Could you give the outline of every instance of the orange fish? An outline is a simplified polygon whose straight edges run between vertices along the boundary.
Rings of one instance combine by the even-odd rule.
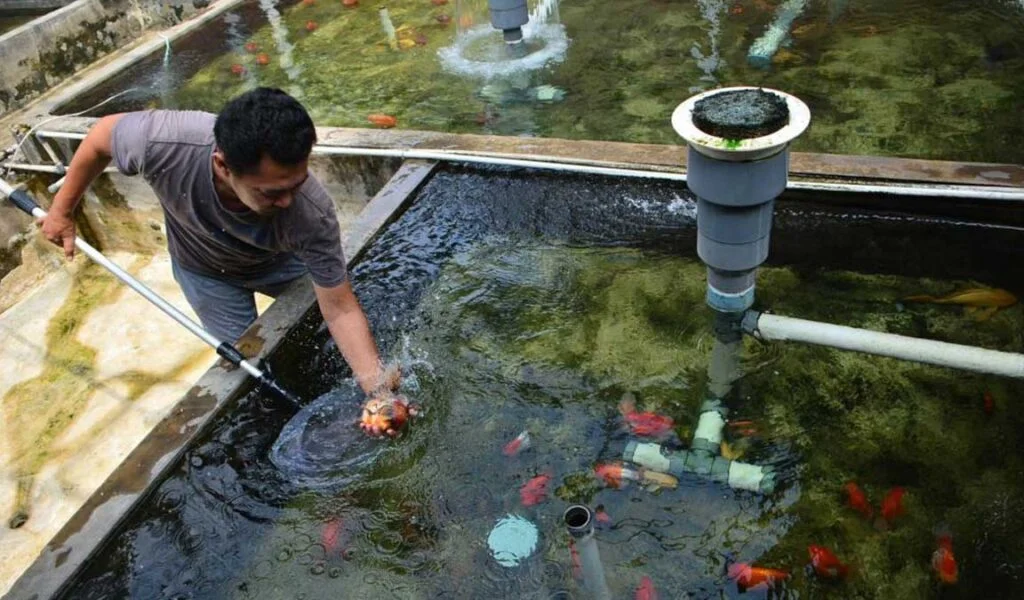
[[[569,541],[570,557],[571,555],[572,573],[575,580],[582,580],[582,568],[580,556],[577,550],[573,539],[571,537]]]
[[[990,392],[986,391],[983,395],[983,409],[986,414],[991,415],[994,410],[994,400]]]
[[[521,501],[524,506],[533,506],[545,500],[548,491],[547,487],[550,480],[551,476],[547,474],[541,474],[528,481],[520,490],[520,495]]]
[[[251,53],[255,53],[258,49],[258,45],[254,42],[247,42],[244,47],[247,52]]]
[[[898,517],[904,514],[904,508],[902,502],[902,498],[905,492],[904,488],[898,487],[894,487],[888,491],[881,504],[881,516],[890,527]]]
[[[964,306],[967,313],[972,315],[979,320],[985,320],[992,316],[997,310],[1011,306],[1018,302],[1018,298],[1006,290],[995,288],[973,288],[951,293],[941,297],[936,297],[928,295],[916,295],[903,298],[903,302],[922,302],[940,304],[956,304]]]
[[[342,0],[343,7],[344,6],[348,8],[352,8],[357,7],[359,3],[358,0]]]
[[[620,402],[619,409],[630,429],[634,435],[652,437],[658,437],[664,435],[672,430],[674,423],[672,418],[652,412],[636,412],[635,398],[631,393],[626,393]]]
[[[767,568],[757,567],[744,563],[734,563],[728,567],[728,576],[736,582],[741,593],[754,588],[763,589],[773,588],[789,577],[789,573],[785,571]]]
[[[636,588],[634,598],[636,600],[657,600],[658,595],[651,580],[648,576],[644,575],[641,580],[640,585]]]
[[[325,550],[326,556],[338,555],[344,557],[346,556],[346,551],[343,547],[339,552],[339,543],[342,539],[344,531],[344,523],[342,518],[335,518],[326,523],[321,534],[321,542]]]
[[[531,440],[528,431],[524,430],[515,438],[504,446],[503,453],[506,456],[513,456],[529,448],[531,444]]]
[[[236,75],[240,76],[245,74],[245,66],[236,63],[231,65],[231,72]]]
[[[368,121],[382,128],[391,128],[397,126],[397,121],[396,117],[390,115],[377,113],[379,114],[371,114],[367,116]]]
[[[311,6],[315,5],[315,0],[302,0],[301,4],[304,6]]]
[[[624,482],[629,480],[636,481],[641,481],[642,475],[639,471],[631,469],[618,462],[602,463],[595,466],[594,470],[596,475],[607,485],[614,488],[621,488],[624,484]]]
[[[595,511],[595,520],[600,524],[609,524],[613,521],[610,516],[607,512],[600,508]]]
[[[310,20],[305,23],[305,28],[308,32],[312,32],[316,30],[318,27],[317,21]]]
[[[742,15],[744,11],[744,7],[739,4],[735,4],[729,9],[729,13],[734,16]]]
[[[854,481],[850,481],[845,484],[843,488],[847,496],[850,507],[862,514],[865,518],[870,519],[873,513],[873,509],[868,502],[865,493]]]
[[[932,556],[932,566],[941,582],[948,585],[955,584],[958,580],[958,566],[953,551],[951,534],[946,531],[942,531],[937,536],[937,547]]]
[[[258,65],[265,66],[270,63],[270,58],[268,54],[264,53],[259,53],[256,58],[256,62]]]
[[[810,545],[808,548],[809,555],[814,572],[820,577],[826,579],[845,579],[849,571],[849,567],[841,562],[828,548],[816,545]]]

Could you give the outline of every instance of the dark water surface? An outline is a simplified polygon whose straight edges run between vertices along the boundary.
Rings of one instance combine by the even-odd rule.
[[[643,576],[650,577],[662,598],[766,597],[764,590],[743,595],[726,575],[727,559],[790,571],[792,577],[773,598],[1013,598],[1024,575],[1024,464],[1019,382],[804,346],[745,343],[743,377],[730,401],[734,419],[753,423],[727,433],[747,462],[776,466],[782,474],[780,490],[768,496],[738,492],[695,476],[681,479],[677,490],[607,489],[592,475],[595,463],[617,459],[628,438],[616,406],[625,391],[637,393],[641,407],[673,417],[676,437],[688,441],[696,422],[711,343],[702,267],[694,258],[694,202],[685,188],[661,183],[556,177],[541,172],[448,168],[431,178],[410,209],[376,240],[352,274],[385,355],[405,364],[405,390],[427,413],[395,442],[366,441],[353,425],[335,431],[344,454],[356,457],[330,486],[331,470],[301,473],[277,467],[269,455],[291,413],[251,393],[216,424],[114,536],[64,598],[584,598],[574,577],[561,514],[572,501],[602,507],[612,520],[597,535],[615,598],[630,598]],[[1018,304],[981,323],[965,317],[956,306],[902,306],[897,299],[913,293],[940,294],[965,285],[999,285],[1019,294],[1024,231],[984,225],[784,201],[778,208],[771,263],[759,275],[759,305],[784,314],[1014,351],[1024,350],[1024,313]],[[359,398],[319,318],[310,317],[272,358],[273,371],[287,388],[353,414]],[[535,522],[542,536],[535,555],[514,569],[498,566],[485,544],[491,527],[509,513]],[[862,485],[876,511],[883,495],[894,485],[906,489],[905,514],[884,532],[846,506],[840,489],[850,479]],[[826,545],[855,570],[845,582],[827,583],[805,573],[808,544]],[[961,581],[941,588],[930,566],[938,526],[952,530]],[[523,507],[518,490],[531,477],[550,474],[550,497],[538,505]],[[526,429],[533,447],[512,458],[501,447]],[[995,399],[991,415],[982,410],[985,391]],[[306,440],[322,451],[331,437]]]
[[[400,46],[390,50],[375,3],[345,9],[339,0],[313,0],[309,2],[249,2],[177,43],[166,66],[162,54],[135,66],[60,110],[64,114],[83,110],[127,88],[135,91],[99,109],[104,114],[150,106],[218,111],[227,99],[257,85],[280,86],[302,99],[319,126],[369,127],[369,114],[392,114],[403,129],[675,144],[681,141],[669,125],[673,108],[694,93],[721,86],[760,85],[792,93],[810,105],[813,123],[794,148],[804,151],[1024,164],[1024,121],[1019,116],[1024,97],[1024,8],[1018,0],[619,0],[529,1],[529,6],[555,8],[549,23],[563,26],[569,49],[538,69],[484,77],[446,69],[438,52],[479,43],[456,34],[487,23],[485,0],[460,0],[438,6],[427,0],[397,0],[387,4]],[[800,6],[767,65],[753,66],[747,55],[780,15]]]

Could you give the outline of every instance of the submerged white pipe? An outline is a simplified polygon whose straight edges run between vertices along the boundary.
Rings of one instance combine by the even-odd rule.
[[[760,339],[772,341],[795,341],[878,355],[936,365],[1017,378],[1024,378],[1024,355],[918,338],[904,336],[794,318],[748,311],[743,320],[744,331]]]
[[[580,558],[580,563],[584,584],[587,589],[588,597],[597,600],[611,600],[612,596],[607,583],[597,543],[594,537],[592,511],[584,505],[572,505],[566,509],[563,515],[563,519],[574,542]]]
[[[500,166],[511,166],[565,172],[665,180],[685,182],[688,175],[679,172],[606,167],[554,160],[532,160],[482,155],[462,151],[428,150],[405,148],[376,148],[315,145],[312,150],[314,155],[338,156],[370,156],[394,158],[459,162]],[[840,183],[795,181],[790,180],[787,185],[787,190],[851,193],[871,193],[918,197],[953,198],[1015,202],[1024,202],[1024,188],[989,186],[943,186],[929,185]],[[38,130],[36,136],[63,139],[84,139],[84,133],[43,130]],[[0,165],[17,171],[21,165]]]

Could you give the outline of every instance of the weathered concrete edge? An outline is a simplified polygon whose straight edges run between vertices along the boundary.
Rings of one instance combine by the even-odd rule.
[[[318,127],[318,146],[389,149],[441,150],[452,152],[466,152],[495,157],[581,164],[596,166],[684,173],[686,169],[686,145],[665,145],[619,142],[463,134],[410,130],[384,130],[334,127]],[[884,157],[792,152],[790,156],[790,181],[833,182],[863,184],[896,183],[1024,188],[1024,165],[992,163],[977,163]],[[96,119],[82,117],[66,117],[47,125],[42,131],[83,135]]]
[[[51,598],[61,591],[102,545],[106,539],[178,461],[194,440],[204,434],[231,403],[250,390],[254,382],[245,372],[222,360],[208,370],[171,411],[142,441],[111,474],[47,545],[40,555],[15,582],[3,599],[11,600]],[[434,170],[436,163],[408,161],[367,205],[353,225],[344,247],[349,264],[354,263],[369,243],[397,214]],[[296,324],[315,305],[315,295],[307,277],[290,286],[256,321],[237,344],[242,353],[257,360],[270,356]]]

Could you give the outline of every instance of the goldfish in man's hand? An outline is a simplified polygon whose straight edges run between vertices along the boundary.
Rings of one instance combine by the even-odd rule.
[[[373,435],[382,435],[397,436],[404,428],[410,419],[418,414],[418,407],[409,403],[407,399],[402,396],[387,394],[372,397],[364,406],[359,425],[366,433]]]
[[[903,298],[903,302],[929,303],[940,304],[955,304],[964,306],[966,314],[970,315],[980,321],[988,319],[999,309],[1012,306],[1018,302],[1017,297],[1006,290],[995,288],[972,288],[959,291],[940,297],[936,297],[928,295],[916,295]]]

